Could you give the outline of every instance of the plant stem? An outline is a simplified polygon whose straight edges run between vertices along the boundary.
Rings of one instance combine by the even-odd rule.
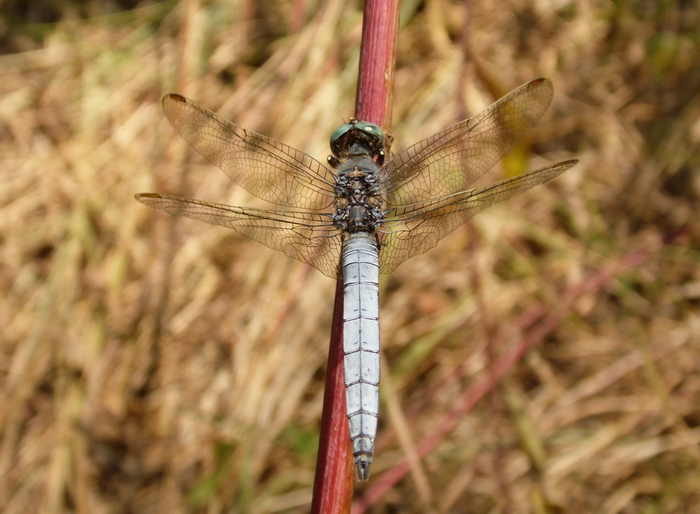
[[[354,470],[346,411],[343,360],[343,284],[340,278],[337,283],[328,363],[319,449],[311,513],[348,512],[352,498],[354,479]],[[398,29],[399,0],[366,0],[364,12],[364,19],[356,104],[356,118],[379,125],[388,132],[391,122],[393,81]]]

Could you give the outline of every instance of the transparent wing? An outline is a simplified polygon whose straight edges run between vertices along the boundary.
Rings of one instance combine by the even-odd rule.
[[[578,160],[567,161],[485,187],[389,209],[386,215],[386,221],[380,232],[380,273],[390,273],[400,264],[409,258],[423,253],[435,246],[445,236],[476,214],[486,208],[554,178],[574,166]]]
[[[497,161],[515,145],[530,128],[536,124],[550,104],[553,94],[553,87],[549,80],[540,78],[525,84],[505,96],[477,115],[442,131],[404,150],[386,164],[385,195],[389,207],[414,204],[433,198],[438,198],[467,190],[470,185],[495,165]]]
[[[321,213],[270,210],[236,207],[173,196],[146,193],[134,195],[136,199],[145,205],[168,212],[173,215],[179,215],[230,228],[273,249],[281,251],[288,256],[313,266],[324,274],[332,278],[337,278],[342,241],[341,233],[333,225],[329,215]]]
[[[335,178],[328,168],[307,154],[267,137],[242,128],[178,94],[168,94],[163,98],[162,105],[165,115],[179,134],[204,157],[222,169],[231,180],[259,198],[272,203],[300,209],[322,209],[333,203]]]

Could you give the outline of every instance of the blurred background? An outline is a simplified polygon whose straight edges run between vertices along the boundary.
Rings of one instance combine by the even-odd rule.
[[[50,2],[2,2],[0,24],[0,510],[4,513],[309,512],[335,283],[315,270],[226,230],[154,211],[134,201],[134,192],[158,192],[247,206],[255,200],[181,142],[159,109],[164,92],[178,91],[244,127],[270,136],[324,160],[331,132],[353,115],[363,3],[343,0],[139,2],[58,0]],[[554,181],[486,211],[444,239],[436,249],[407,262],[382,280],[382,411],[372,478],[356,489],[357,512],[683,513],[700,504],[700,227],[698,217],[700,190],[700,6],[698,2],[484,1],[405,1],[402,6],[392,130],[395,152],[479,110],[522,83],[543,75],[556,86],[552,107],[525,141],[488,175],[491,182],[572,157],[581,164]],[[438,445],[405,476],[387,477],[423,440],[438,432]]]

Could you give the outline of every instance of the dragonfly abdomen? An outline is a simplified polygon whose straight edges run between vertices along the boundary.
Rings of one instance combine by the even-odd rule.
[[[379,271],[378,248],[375,236],[366,232],[350,233],[345,243],[342,256],[342,261],[344,284],[344,317],[343,336],[346,395],[346,405],[354,456],[359,478],[363,481],[367,479],[374,449],[374,440],[376,435],[379,400],[379,332],[378,279]]]

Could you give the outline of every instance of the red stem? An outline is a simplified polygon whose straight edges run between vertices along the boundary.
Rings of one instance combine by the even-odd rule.
[[[345,396],[342,341],[343,337],[343,294],[342,279],[337,281],[329,355],[319,449],[311,513],[328,513],[349,512],[352,498],[355,470],[352,456],[345,404]],[[391,126],[392,94],[396,48],[398,33],[398,0],[367,0],[365,4],[361,52],[356,103],[356,118],[379,125],[387,132]]]
[[[326,379],[320,437],[311,513],[335,513],[348,512],[351,504],[353,487],[354,471],[348,424],[346,413],[342,341],[343,335],[343,289],[342,278],[337,281]]]
[[[393,101],[393,92],[394,72],[398,32],[399,0],[367,0],[365,5],[360,64],[356,102],[356,118],[376,124],[383,128],[386,132],[390,130]]]

